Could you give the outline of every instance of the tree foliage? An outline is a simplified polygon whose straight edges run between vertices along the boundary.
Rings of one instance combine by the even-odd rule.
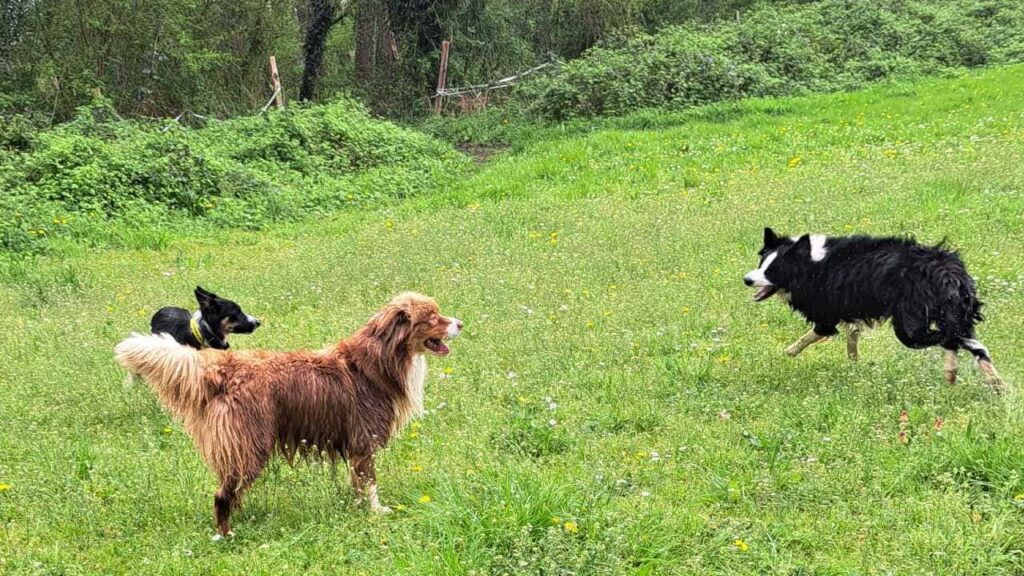
[[[152,0],[144,3],[115,0],[5,0],[0,12],[0,111],[42,111],[54,122],[73,118],[76,108],[91,101],[96,89],[111,100],[122,117],[176,116],[184,110],[223,117],[253,111],[270,97],[267,57],[275,54],[288,98],[317,99],[343,91],[363,97],[379,114],[406,115],[422,112],[436,78],[440,42],[448,38],[454,42],[448,75],[455,83],[477,83],[515,72],[553,54],[570,59],[601,40],[640,30],[651,31],[663,25],[713,17],[746,7],[754,0],[233,0],[227,3],[196,0]]]

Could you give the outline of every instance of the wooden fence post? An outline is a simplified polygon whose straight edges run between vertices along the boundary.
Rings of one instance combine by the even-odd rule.
[[[279,109],[284,108],[284,97],[282,89],[275,56],[271,55],[269,58],[269,62],[271,75],[272,85],[276,96],[275,97],[276,104]]]
[[[435,96],[435,105],[434,112],[438,116],[441,112],[443,97],[440,93],[445,89],[446,83],[446,78],[450,41],[446,40],[442,42],[441,53],[441,57],[438,76],[437,93]]]

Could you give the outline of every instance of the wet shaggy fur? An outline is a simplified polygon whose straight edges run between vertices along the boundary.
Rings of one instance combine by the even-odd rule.
[[[317,453],[333,460],[344,459],[349,463],[356,495],[368,498],[374,512],[390,511],[378,502],[373,456],[403,426],[423,409],[423,385],[426,372],[425,353],[448,354],[444,340],[459,334],[461,322],[441,315],[435,302],[424,296],[408,293],[397,296],[356,333],[334,346],[322,350],[289,352],[197,350],[181,345],[168,335],[133,335],[116,346],[117,361],[149,382],[164,406],[183,423],[201,455],[219,479],[220,486],[214,500],[214,513],[220,534],[230,532],[230,513],[240,497],[258,476],[276,449],[290,459],[297,453]]]
[[[856,236],[831,238],[807,235],[796,238],[778,236],[769,228],[765,228],[760,266],[745,277],[746,284],[760,288],[754,298],[762,301],[777,292],[815,327],[786,351],[794,356],[810,344],[836,334],[841,323],[850,325],[850,357],[857,358],[856,339],[862,325],[878,324],[890,318],[899,342],[910,348],[917,349],[939,345],[947,351],[945,368],[947,380],[956,381],[956,352],[964,348],[976,357],[988,381],[996,386],[999,382],[987,348],[975,339],[975,325],[982,321],[981,302],[977,297],[974,283],[958,254],[942,245],[925,246],[906,238]]]

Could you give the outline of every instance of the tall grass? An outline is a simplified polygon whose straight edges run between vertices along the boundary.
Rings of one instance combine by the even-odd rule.
[[[24,306],[25,283],[6,281],[0,289],[0,384],[0,571],[10,574],[226,573],[395,574],[1017,574],[1024,570],[1024,485],[1019,469],[1024,432],[1020,395],[996,398],[966,361],[960,385],[943,383],[939,350],[908,351],[884,328],[862,338],[861,361],[851,365],[841,344],[821,344],[790,360],[781,350],[807,328],[778,301],[754,304],[740,278],[755,265],[763,225],[789,232],[913,234],[928,242],[947,236],[977,277],[988,320],[978,330],[1011,387],[1021,384],[1024,244],[1021,160],[1024,155],[1024,70],[1015,66],[951,79],[876,88],[860,93],[743,103],[704,118],[645,112],[640,130],[623,120],[566,136],[535,140],[520,153],[497,157],[444,193],[310,223],[272,225],[259,234],[231,231],[214,241],[175,238],[166,249],[94,250],[62,259],[39,257],[39,272],[75,265],[90,280],[37,306]],[[381,498],[396,514],[375,518],[353,504],[344,471],[305,461],[292,469],[276,458],[236,515],[235,538],[213,543],[212,498],[215,482],[185,435],[144,385],[126,387],[111,357],[113,345],[164,304],[191,305],[188,294],[198,282],[232,298],[266,322],[260,332],[231,341],[237,349],[319,347],[359,327],[392,294],[409,288],[429,293],[467,325],[448,359],[430,358],[426,416],[396,439],[380,457]]]

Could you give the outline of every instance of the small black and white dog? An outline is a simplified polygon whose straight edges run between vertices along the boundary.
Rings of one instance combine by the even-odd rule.
[[[836,334],[839,323],[847,326],[847,350],[851,359],[858,358],[857,343],[862,328],[891,319],[896,336],[907,347],[917,349],[938,345],[946,350],[944,370],[948,382],[955,383],[957,371],[957,351],[962,348],[975,356],[987,382],[998,390],[1001,383],[986,347],[974,337],[975,325],[983,319],[973,280],[956,252],[946,249],[943,244],[934,247],[924,246],[911,239],[859,236],[828,238],[822,235],[779,236],[770,228],[765,228],[759,267],[744,276],[745,285],[758,288],[753,300],[762,301],[777,293],[812,324],[814,328],[785,350],[788,355],[795,356],[812,344]]]
[[[250,334],[261,325],[259,320],[243,312],[238,304],[196,286],[195,295],[199,305],[199,310],[193,314],[183,308],[165,307],[157,311],[151,319],[151,329],[153,333],[168,333],[179,343],[198,349],[202,349],[207,347],[224,350],[229,348],[227,338],[230,333]]]

